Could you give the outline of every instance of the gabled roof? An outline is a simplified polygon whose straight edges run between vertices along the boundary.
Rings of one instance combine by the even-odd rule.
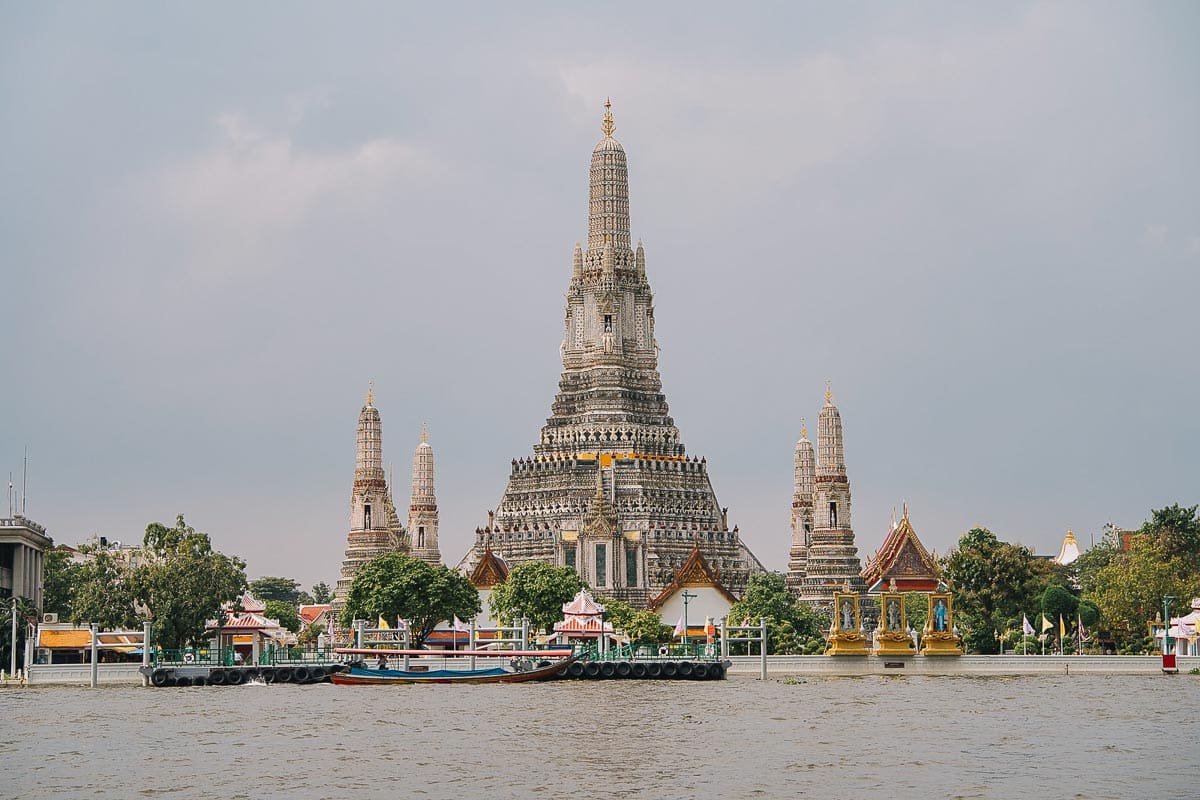
[[[563,605],[562,609],[565,616],[588,617],[598,617],[604,613],[605,608],[596,602],[591,594],[585,589],[581,589],[571,601]]]
[[[260,613],[265,611],[265,603],[257,599],[248,591],[240,596],[235,602],[243,611],[251,613]]]
[[[716,571],[710,568],[699,547],[697,542],[688,558],[677,572],[673,581],[658,595],[649,601],[648,608],[655,611],[667,602],[669,598],[677,592],[687,587],[711,587],[716,589],[732,603],[737,603],[737,598],[722,585]]]
[[[312,624],[330,611],[332,608],[331,604],[308,604],[298,606],[298,615],[301,621],[307,624]]]
[[[471,584],[477,589],[488,589],[505,582],[509,574],[509,569],[503,560],[487,547],[482,557],[468,578]]]
[[[277,620],[264,617],[256,613],[247,613],[225,619],[218,625],[217,620],[210,620],[206,622],[206,630],[214,630],[219,628],[223,630],[236,629],[257,629],[262,630],[277,629],[281,627]]]
[[[899,591],[936,591],[941,572],[936,562],[920,541],[909,520],[907,507],[905,505],[902,520],[891,529],[881,545],[862,570],[862,575],[871,592],[878,592],[887,589],[889,583],[894,579]]]

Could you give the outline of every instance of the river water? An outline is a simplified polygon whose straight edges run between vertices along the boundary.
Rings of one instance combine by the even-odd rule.
[[[131,687],[0,690],[0,798],[457,798],[545,798],[565,795],[664,798],[717,797],[917,798],[1155,798],[1200,796],[1200,678],[1107,676],[999,678],[898,677],[756,679],[738,674],[720,682],[618,681],[466,686],[347,687],[290,685],[147,689]]]

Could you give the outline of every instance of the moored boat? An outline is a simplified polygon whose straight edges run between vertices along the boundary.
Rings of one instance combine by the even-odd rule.
[[[542,651],[507,651],[474,650],[470,651],[446,651],[445,656],[452,658],[508,659],[508,662],[480,669],[429,669],[427,665],[410,665],[408,669],[390,669],[386,664],[372,668],[361,661],[350,665],[347,670],[330,676],[331,682],[341,685],[379,685],[433,683],[511,683],[544,680],[552,677],[576,661],[579,655],[570,650]],[[345,648],[335,651],[341,655],[356,655],[387,659],[391,657],[426,657],[443,654],[426,650],[394,650]]]

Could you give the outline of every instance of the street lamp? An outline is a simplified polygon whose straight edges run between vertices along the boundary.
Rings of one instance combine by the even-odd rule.
[[[689,600],[698,597],[698,595],[690,593],[685,589],[681,595],[684,605],[684,619],[683,640],[683,644],[686,652],[688,642],[687,635],[688,626],[687,619],[687,611]]]
[[[1170,625],[1169,606],[1171,601],[1175,599],[1175,596],[1164,595],[1163,599],[1164,605],[1164,611],[1163,615],[1164,625],[1164,636],[1163,655],[1169,654],[1169,635]]]

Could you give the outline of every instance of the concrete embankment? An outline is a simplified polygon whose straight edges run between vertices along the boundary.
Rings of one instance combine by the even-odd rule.
[[[1042,656],[1028,655],[933,657],[918,656],[898,658],[872,656],[862,657],[814,656],[767,656],[767,677],[802,676],[830,676],[903,675],[936,676],[1008,676],[1110,674],[1117,675],[1161,675],[1161,656]],[[760,656],[732,656],[729,676],[756,676],[761,672]],[[1200,657],[1179,657],[1176,662],[1181,675],[1200,667]]]

